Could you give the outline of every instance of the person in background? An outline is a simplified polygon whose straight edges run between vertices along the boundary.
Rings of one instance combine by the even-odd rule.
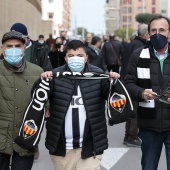
[[[49,151],[52,160],[56,170],[74,170],[78,169],[99,170],[102,156],[104,150],[108,148],[107,130],[105,114],[105,101],[108,97],[110,89],[108,79],[82,80],[78,80],[67,78],[54,78],[51,82],[50,93],[51,95],[49,99],[50,105],[50,110],[48,111],[50,114],[46,124],[47,131],[46,142],[45,141],[46,146]],[[91,72],[96,72],[103,73],[102,69],[92,65],[87,62],[88,57],[86,51],[86,46],[82,41],[78,40],[72,40],[66,45],[65,50],[66,54],[65,59],[67,64],[57,68],[52,71],[57,72],[62,72],[66,71],[82,73]],[[41,78],[47,78],[51,79],[53,75],[52,72],[44,72],[41,76]],[[110,77],[115,79],[120,77],[119,73],[111,72]]]
[[[34,153],[28,151],[24,149],[17,145],[14,141],[18,135],[22,122],[25,110],[29,103],[31,99],[31,89],[34,83],[39,77],[39,75],[44,71],[40,67],[36,65],[26,61],[24,57],[25,45],[25,39],[21,33],[15,31],[11,31],[4,34],[2,38],[2,46],[1,48],[4,58],[3,60],[0,60],[0,73],[1,71],[0,77],[1,81],[0,82],[0,103],[1,107],[0,112],[0,170],[31,170],[33,165],[34,157]]]
[[[103,35],[102,41],[100,49],[102,50],[103,47],[106,41],[107,43],[109,40],[109,36],[107,35]]]
[[[86,36],[85,42],[84,42],[86,46],[87,47],[90,43],[91,45],[92,36],[91,32],[90,34],[89,32]]]
[[[50,60],[52,65],[53,69],[63,65],[66,64],[64,57],[65,57],[64,47],[61,37],[57,37],[54,44],[53,45],[53,46],[50,52],[49,53]]]
[[[17,31],[21,33],[22,33],[25,38],[26,42],[26,48],[24,56],[24,58],[28,61],[41,67],[45,71],[47,71],[52,70],[52,66],[50,60],[46,51],[44,47],[44,46],[37,42],[30,39],[28,35],[28,31],[25,25],[21,23],[16,23],[12,25],[10,29],[12,31]]]
[[[41,36],[40,34],[37,41],[44,46],[45,49],[47,53],[48,54],[50,50],[48,46],[45,41],[44,37],[45,36],[41,34]]]
[[[66,45],[69,41],[69,39],[67,37],[67,32],[65,31],[61,31],[60,34],[61,40],[62,38],[63,45]]]
[[[102,54],[105,60],[105,62],[107,66],[108,71],[110,72],[111,70],[115,72],[119,73],[120,66],[121,64],[121,59],[123,58],[124,50],[123,52],[123,47],[121,43],[121,42],[116,39],[113,39],[117,36],[113,35],[110,35],[109,40],[107,43],[106,41],[102,49]]]
[[[89,44],[89,46],[87,48],[88,62],[91,64],[96,66],[100,68],[105,72],[107,72],[107,70],[104,59],[102,56],[101,50],[99,49],[101,45],[101,38],[96,36],[95,35],[92,39],[91,44]]]
[[[170,22],[168,18],[161,15],[155,15],[150,21],[148,25],[148,32],[150,37],[150,41],[148,41],[146,46],[140,48],[133,52],[130,58],[129,63],[127,69],[127,73],[125,77],[125,84],[128,91],[133,99],[139,103],[137,113],[137,121],[139,129],[139,136],[142,141],[141,147],[142,153],[141,166],[142,164],[142,170],[157,170],[160,157],[163,146],[164,144],[165,148],[167,167],[168,170],[170,169],[170,98],[165,102],[169,102],[169,104],[155,100],[159,97],[156,95],[161,95],[164,90],[170,87],[170,50],[170,46],[168,42],[168,37],[170,33]]]
[[[130,42],[127,46],[125,50],[125,54],[123,59],[122,62],[122,66],[120,74],[123,81],[126,74],[127,67],[131,54],[136,50],[141,47],[146,45],[147,43],[147,39],[149,38],[148,31],[148,25],[146,24],[140,24],[138,28],[137,34],[134,39],[134,40]],[[138,130],[137,123],[137,119],[132,119],[126,122],[125,131],[125,135],[123,143],[128,146],[131,147],[131,146],[136,147],[140,147],[141,145],[141,141],[138,136]],[[133,100],[134,109],[137,114],[138,103],[134,101]]]
[[[49,49],[51,49],[53,44],[54,44],[55,40],[54,38],[53,40],[52,34],[49,34],[49,37],[46,41],[47,46],[48,44]]]

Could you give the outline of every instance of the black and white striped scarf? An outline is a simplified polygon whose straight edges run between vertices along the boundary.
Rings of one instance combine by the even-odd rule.
[[[151,87],[150,74],[150,55],[149,48],[144,48],[141,52],[140,56],[139,57],[137,68],[137,79],[138,77],[137,83],[139,86],[145,89],[151,89],[152,91]],[[144,113],[145,111],[145,113],[149,111],[150,112],[154,112],[155,105],[155,101],[153,100],[149,100],[145,101],[139,102],[139,109],[138,107],[139,111],[140,111]]]
[[[35,149],[39,142],[41,133],[43,128],[45,116],[45,105],[48,99],[50,92],[50,82],[47,78],[47,80],[42,80],[37,83],[31,100],[24,114],[23,121],[19,131],[19,133],[15,140],[16,144],[17,144],[23,148],[28,150],[34,152]],[[131,100],[127,91],[123,84],[118,80],[113,84],[111,83],[112,88],[111,89],[109,97],[110,102],[108,103],[110,104],[109,111],[109,120],[110,125],[111,125],[123,122],[128,120],[132,118],[134,118],[133,110],[133,106],[132,105]],[[77,72],[73,73],[67,71],[62,73],[58,72],[53,74],[57,78],[67,78],[80,80],[84,79],[88,80],[103,79],[109,79],[109,74],[103,74],[99,73],[89,72],[82,74]],[[116,99],[119,97],[120,101]],[[113,107],[114,104],[119,104],[114,106]]]

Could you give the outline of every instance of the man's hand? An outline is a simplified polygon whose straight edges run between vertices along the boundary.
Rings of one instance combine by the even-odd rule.
[[[116,79],[120,78],[120,74],[119,74],[115,72],[110,72],[109,75],[110,73],[110,78],[112,78]]]
[[[158,98],[157,93],[156,93],[149,89],[145,89],[142,93],[142,98],[146,101],[148,100],[152,100]]]
[[[51,80],[52,80],[53,76],[53,75],[52,71],[47,71],[41,74],[41,79],[48,78]]]

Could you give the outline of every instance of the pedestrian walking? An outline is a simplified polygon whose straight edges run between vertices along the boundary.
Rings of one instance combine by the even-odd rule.
[[[24,149],[17,145],[14,141],[18,134],[20,126],[21,126],[24,112],[31,98],[31,90],[32,86],[39,76],[43,71],[40,67],[36,65],[26,61],[24,57],[25,45],[25,39],[21,33],[15,31],[11,31],[4,34],[2,38],[2,47],[1,47],[4,58],[3,60],[0,60],[0,73],[1,71],[0,77],[1,81],[0,82],[0,103],[1,107],[0,112],[0,170],[6,170],[10,169],[10,161],[11,163],[11,170],[31,170],[33,163],[34,157],[34,153],[28,151]]]
[[[41,34],[41,36],[40,34],[37,41],[44,46],[45,49],[47,54],[49,54],[50,49],[49,48],[45,41],[44,35]]]
[[[67,63],[66,62],[64,58],[65,56],[64,47],[62,39],[59,37],[57,37],[54,44],[53,45],[53,46],[49,53],[50,60],[52,65],[53,69],[63,65]]]
[[[161,94],[166,88],[170,86],[170,55],[170,47],[168,43],[168,38],[170,31],[170,23],[169,19],[165,17],[160,15],[155,15],[150,21],[148,25],[148,31],[150,36],[150,40],[146,46],[140,48],[133,52],[130,58],[129,65],[127,70],[127,74],[125,78],[125,83],[128,90],[131,95],[135,101],[139,102],[137,114],[138,114],[138,118],[137,118],[139,130],[139,137],[141,138],[142,142],[141,148],[142,152],[142,158],[141,160],[142,170],[157,170],[158,165],[163,145],[165,146],[165,150],[167,161],[167,169],[170,170],[170,115],[169,117],[170,109],[170,105],[156,100],[157,96]]]
[[[28,34],[28,31],[25,25],[21,23],[16,23],[14,24],[13,24],[10,30],[13,31],[11,30],[17,31],[23,34],[26,40],[26,48],[24,56],[24,58],[28,61],[41,67],[45,71],[53,70],[52,69],[51,63],[45,48],[44,47],[44,46],[39,43],[35,41],[31,40]]]
[[[99,49],[101,45],[101,38],[96,36],[95,35],[92,39],[92,41],[87,48],[88,62],[91,64],[100,68],[105,72],[107,72],[107,70],[104,58],[102,55],[101,50]]]
[[[136,50],[141,47],[146,45],[147,41],[148,37],[149,39],[148,32],[148,25],[146,24],[140,24],[138,28],[138,34],[133,41],[130,42],[125,49],[125,54],[122,60],[122,66],[120,74],[121,74],[121,77],[124,81],[124,78],[126,74],[127,67],[131,54]],[[140,147],[141,145],[141,141],[138,136],[138,130],[137,123],[137,119],[135,118],[136,119],[132,119],[126,122],[125,131],[125,135],[123,143],[128,146],[131,147],[131,146],[136,147]],[[133,100],[133,104],[135,112],[137,112],[138,103],[134,101]]]
[[[50,155],[56,170],[64,170],[89,169],[91,170],[100,169],[100,164],[102,156],[104,150],[108,148],[107,129],[106,125],[105,112],[105,101],[108,97],[109,91],[109,84],[108,80],[104,79],[86,80],[77,80],[66,78],[54,78],[51,83],[49,100],[50,104],[50,111],[49,109],[50,116],[47,121],[46,125],[47,131],[46,141],[45,145],[49,151]],[[85,44],[79,40],[72,40],[65,46],[66,55],[65,59],[67,64],[53,70],[53,72],[61,72],[67,71],[83,73],[90,72],[96,72],[103,73],[102,69],[92,65],[87,62],[88,57],[87,56]],[[41,75],[42,79],[46,77],[51,78],[52,76],[52,72],[46,72]],[[121,76],[117,73],[111,71],[110,76],[113,78],[118,78]]]

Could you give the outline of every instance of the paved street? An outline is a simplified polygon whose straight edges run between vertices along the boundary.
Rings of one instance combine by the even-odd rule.
[[[140,161],[141,157],[141,153],[140,148],[129,148],[122,144],[124,135],[124,128],[125,124],[123,122],[122,124],[116,125],[112,127],[108,127],[109,147],[109,149],[105,151],[101,165],[101,170],[141,170]],[[40,145],[40,155],[39,159],[34,162],[33,170],[52,170],[54,169],[47,150],[44,146],[45,136],[45,130],[44,128],[42,135]],[[163,149],[163,150],[160,161],[158,170],[166,170],[166,164],[164,148]]]

